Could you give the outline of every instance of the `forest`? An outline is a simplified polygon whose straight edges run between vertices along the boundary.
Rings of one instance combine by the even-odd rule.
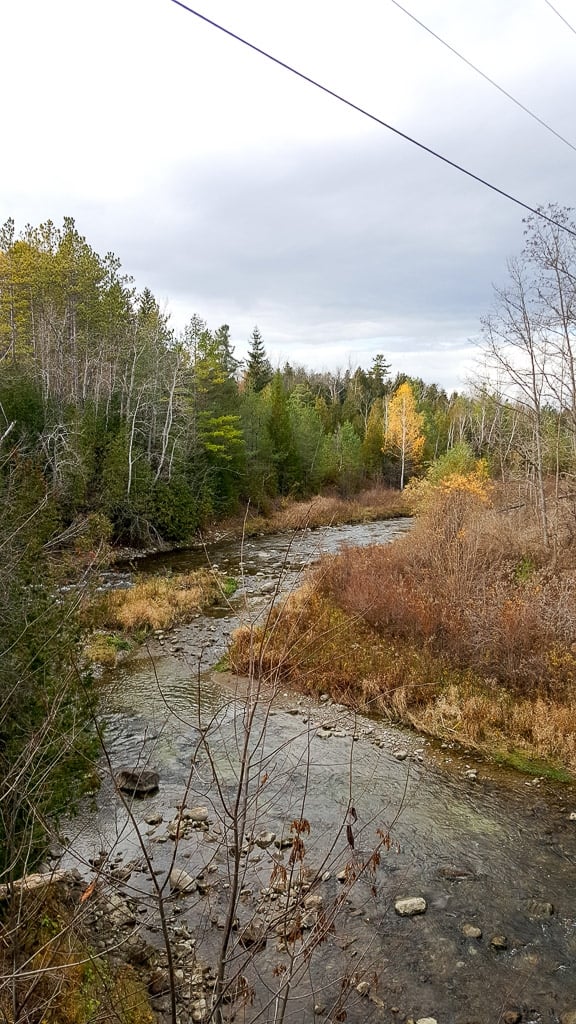
[[[486,351],[498,365],[498,373],[479,380],[470,394],[447,394],[440,387],[392,370],[383,355],[375,355],[371,366],[314,373],[288,363],[274,369],[257,326],[250,337],[248,358],[242,363],[235,356],[228,325],[210,327],[196,314],[178,335],[148,288],[138,293],[113,253],[99,256],[68,218],[59,229],[50,221],[17,235],[10,219],[0,231],[0,433],[3,489],[32,480],[64,541],[83,534],[90,541],[111,537],[115,543],[145,546],[188,543],[202,525],[246,505],[265,511],[277,496],[304,497],[330,488],[346,497],[372,483],[402,488],[410,475],[418,474],[457,443],[466,442],[476,456],[486,458],[492,473],[521,480],[543,510],[542,478],[571,471],[574,459],[576,388],[569,328],[549,334],[540,354],[541,313],[533,338],[517,340],[523,350],[518,370],[508,348],[528,297],[518,267],[512,271],[512,292],[502,293],[498,315],[486,325]],[[539,259],[552,259],[534,223],[529,244],[535,252],[525,261],[531,274]],[[556,317],[563,315],[552,295],[547,300]],[[503,379],[503,368],[514,387],[496,388]]]

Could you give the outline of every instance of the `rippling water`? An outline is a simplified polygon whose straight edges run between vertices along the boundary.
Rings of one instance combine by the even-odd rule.
[[[574,790],[532,781],[478,762],[479,778],[474,782],[465,778],[466,757],[383,723],[354,716],[332,703],[314,709],[281,692],[271,706],[264,699],[257,709],[250,743],[255,764],[251,827],[283,833],[293,818],[306,817],[312,830],[306,841],[310,860],[335,874],[352,855],[345,831],[354,805],[354,857],[368,855],[388,833],[391,849],[383,849],[379,867],[343,910],[345,929],[370,955],[385,1006],[398,1005],[407,1016],[437,1015],[442,1024],[480,1024],[499,1021],[501,1010],[518,1005],[522,1021],[559,1021],[560,1014],[576,1007],[576,823],[568,819],[576,804]],[[253,618],[267,608],[280,570],[284,588],[295,587],[305,568],[324,551],[337,551],[342,545],[389,542],[410,528],[406,520],[255,539],[211,548],[209,562],[241,580],[241,593],[230,605],[196,620],[123,663],[103,680],[103,710],[108,750],[114,767],[146,763],[160,770],[160,793],[134,805],[138,821],[156,810],[169,821],[186,792],[186,804],[205,803],[222,826],[224,841],[230,824],[221,802],[234,797],[244,735],[245,691],[210,671],[225,649],[230,631],[246,616]],[[138,839],[103,769],[103,784],[94,807],[86,807],[70,827],[76,856],[84,863],[101,848],[128,859],[139,855]],[[195,552],[151,558],[138,565],[139,573],[206,565],[207,555]],[[404,921],[392,912],[398,895],[425,895],[430,908],[422,918]],[[186,844],[186,869],[200,869],[210,851],[200,834]],[[173,843],[154,846],[155,867],[166,871],[174,852]],[[484,939],[473,944],[462,939],[461,924],[472,921],[482,927]],[[257,888],[270,878],[269,854],[262,854],[262,863],[254,866]],[[500,933],[508,937],[508,950],[497,955],[489,945],[490,936]],[[348,1019],[370,1020],[378,1004],[364,1003]],[[534,901],[554,905],[551,916],[534,915]],[[343,969],[335,953],[327,950],[323,968]],[[336,900],[339,884],[332,880],[325,883]],[[218,873],[226,875],[226,862],[215,858]],[[401,746],[410,754],[404,761],[395,756]],[[146,890],[144,875],[137,884]]]

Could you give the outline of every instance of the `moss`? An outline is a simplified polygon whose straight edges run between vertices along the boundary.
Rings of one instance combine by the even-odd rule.
[[[551,761],[535,757],[524,751],[514,749],[512,750],[498,750],[492,753],[492,760],[499,765],[512,768],[527,775],[544,778],[563,783],[574,782],[575,774],[569,772],[566,768],[558,765]]]

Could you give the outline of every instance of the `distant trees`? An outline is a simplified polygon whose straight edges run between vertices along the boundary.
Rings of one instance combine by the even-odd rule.
[[[476,457],[485,457],[493,471],[508,479],[521,472],[539,510],[542,532],[549,540],[546,477],[553,471],[558,479],[576,469],[576,263],[572,237],[533,218],[527,221],[526,247],[520,260],[510,264],[510,280],[484,324],[485,379],[475,393],[449,395],[436,385],[400,373],[393,379],[383,354],[376,354],[370,367],[320,372],[287,363],[274,374],[260,330],[254,327],[244,365],[235,356],[228,324],[212,329],[196,314],[178,337],[149,288],[138,294],[114,254],[98,255],[68,217],[59,228],[50,221],[17,235],[10,219],[0,230],[0,438],[6,433],[41,473],[55,520],[65,527],[95,511],[109,518],[115,540],[142,545],[162,539],[183,544],[208,518],[230,512],[249,499],[261,506],[278,495],[305,495],[331,485],[347,494],[372,481],[401,486],[459,443],[469,443]],[[554,219],[570,224],[569,212],[553,209]]]

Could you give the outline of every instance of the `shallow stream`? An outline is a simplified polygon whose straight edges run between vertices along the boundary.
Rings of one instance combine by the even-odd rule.
[[[155,640],[102,679],[103,716],[110,767],[151,766],[161,775],[158,794],[122,804],[104,764],[101,791],[70,825],[68,863],[74,860],[87,876],[96,862],[109,877],[124,873],[123,892],[136,908],[142,934],[158,942],[151,873],[143,858],[143,843],[158,879],[166,881],[172,866],[201,877],[200,893],[167,896],[171,927],[183,929],[200,957],[217,960],[229,896],[234,843],[233,814],[247,709],[255,707],[248,746],[253,766],[246,810],[247,839],[271,830],[280,841],[294,819],[309,822],[302,862],[273,844],[263,849],[248,840],[241,855],[242,888],[237,936],[254,921],[266,930],[267,944],[242,967],[254,992],[254,1004],[236,1012],[238,1020],[274,1020],[275,995],[284,977],[287,955],[282,929],[294,911],[270,880],[295,870],[320,898],[327,927],[320,935],[317,906],[305,924],[287,1020],[336,1020],[345,1007],[348,1021],[402,1021],[430,1017],[442,1024],[576,1021],[576,844],[576,791],[509,772],[376,720],[363,718],[326,699],[314,704],[284,690],[270,695],[247,693],[246,684],[213,671],[240,622],[256,621],[298,584],[306,567],[324,551],[350,545],[390,542],[408,528],[407,522],[396,521],[268,537],[216,546],[208,551],[156,556],[139,563],[133,571],[181,570],[210,563],[241,582],[232,601]],[[206,808],[209,822],[172,837],[180,806]],[[424,897],[427,911],[409,918],[394,912],[397,898]],[[463,933],[466,924],[482,932],[475,938]],[[238,963],[248,952],[237,944]]]

